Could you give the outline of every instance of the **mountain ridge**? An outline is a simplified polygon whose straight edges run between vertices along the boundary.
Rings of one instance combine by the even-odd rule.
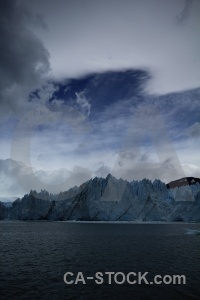
[[[80,221],[171,221],[200,222],[200,185],[198,181],[190,185],[190,180],[187,180],[188,185],[176,186],[176,182],[180,180],[174,181],[173,188],[171,182],[169,186],[157,179],[153,181],[146,179],[139,181],[133,181],[129,182],[122,179],[117,179],[110,174],[105,178],[100,178],[96,177],[87,181],[81,185],[55,195],[51,194],[44,190],[40,192],[33,191],[14,201],[11,207],[7,207],[0,201],[0,220],[38,220],[61,221],[79,220]]]

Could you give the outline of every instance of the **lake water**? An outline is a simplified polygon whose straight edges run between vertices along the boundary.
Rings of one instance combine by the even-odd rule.
[[[200,299],[200,235],[185,234],[185,228],[200,230],[200,224],[125,224],[46,222],[0,222],[0,299],[24,299],[28,300],[37,299],[112,299],[139,299],[160,300]],[[147,279],[151,279],[156,275],[186,275],[186,285],[144,284],[130,284],[126,282],[122,284],[116,284],[112,278],[112,284],[108,284],[108,279],[105,274],[103,284],[96,284],[94,280],[87,280],[85,285],[81,281],[76,284],[68,285],[64,283],[63,277],[66,272],[72,272],[75,276],[71,278],[76,280],[76,274],[82,271],[84,278],[94,276],[96,272],[113,272],[131,273],[149,272]],[[119,281],[123,278],[118,276]]]

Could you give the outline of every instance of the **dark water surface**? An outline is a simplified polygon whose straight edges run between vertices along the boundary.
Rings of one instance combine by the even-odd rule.
[[[200,235],[185,235],[185,228],[196,229],[200,230],[200,224],[116,224],[49,222],[0,222],[0,299],[49,299],[139,299],[160,300],[200,299]],[[76,285],[66,285],[63,280],[64,273],[69,272],[77,273],[82,272],[85,277],[94,276],[96,272],[122,272],[126,273],[133,272],[149,272],[148,279],[152,279],[156,275],[186,275],[186,285],[172,285],[136,284],[132,285],[125,283],[120,285],[113,282],[110,286],[105,274],[104,278],[104,284],[97,284],[92,280],[87,280],[85,285],[80,282]]]

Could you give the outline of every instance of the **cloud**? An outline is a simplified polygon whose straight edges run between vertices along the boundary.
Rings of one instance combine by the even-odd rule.
[[[156,179],[159,179],[166,183],[176,179],[188,176],[200,177],[200,167],[190,164],[175,164],[174,159],[170,157],[163,162],[153,162],[149,160],[145,161],[146,162],[127,160],[126,161],[120,160],[121,164],[115,165],[115,166],[111,173],[118,178],[122,178],[130,181],[135,180],[142,180],[143,178],[147,178],[153,181]]]
[[[95,172],[95,176],[99,177],[103,177],[105,178],[111,171],[109,167],[104,165],[104,164],[98,168]]]
[[[194,143],[188,135],[188,129],[198,117],[199,105],[199,90],[154,97],[139,93],[131,98],[124,94],[125,99],[120,97],[96,108],[90,91],[91,83],[77,92],[73,85],[75,98],[66,98],[59,92],[60,86],[56,83],[48,82],[32,94],[30,103],[32,110],[23,116],[19,122],[12,127],[13,132],[11,150],[11,158],[17,161],[22,161],[31,168],[45,171],[40,175],[50,172],[47,177],[49,182],[57,181],[57,174],[62,178],[60,171],[64,166],[68,171],[73,173],[75,165],[88,170],[92,176],[103,176],[113,171],[115,175],[119,174],[130,177],[135,175],[157,177],[163,180],[170,181],[170,176],[185,177],[183,164],[199,166],[198,154],[193,150],[199,148],[198,142]],[[81,106],[76,106],[77,93],[92,105],[89,119]],[[5,136],[2,145],[6,145],[7,136],[6,131],[7,123],[2,130]],[[108,89],[105,97],[111,96],[109,88]],[[99,94],[104,87],[97,86]],[[137,175],[129,169],[137,169]],[[163,171],[162,166],[166,167],[168,161],[169,166]],[[90,96],[89,100],[85,98],[85,93]],[[100,157],[103,165],[98,165]],[[83,79],[77,82],[77,87]],[[58,173],[51,173],[51,169]],[[111,84],[107,79],[106,84]],[[171,167],[176,166],[176,171]],[[102,73],[101,79],[105,78]],[[12,129],[9,127],[9,134]],[[152,174],[150,171],[152,166]],[[120,82],[118,77],[119,87]]]
[[[52,192],[58,192],[61,190],[66,190],[74,185],[78,185],[94,176],[105,177],[109,172],[118,178],[121,177],[128,180],[139,180],[145,177],[153,180],[158,178],[166,182],[186,176],[193,176],[200,177],[199,158],[199,139],[195,138],[199,128],[199,123],[193,124],[184,134],[181,139],[171,141],[168,136],[170,124],[165,128],[164,120],[159,115],[157,109],[149,108],[143,105],[133,109],[135,114],[130,114],[128,118],[126,114],[119,115],[119,112],[124,110],[124,104],[122,103],[121,111],[119,103],[116,107],[110,107],[110,115],[108,109],[99,120],[91,123],[92,130],[74,134],[74,130],[71,131],[70,127],[47,127],[35,132],[35,136],[30,135],[28,139],[21,131],[19,136],[13,149],[14,159],[20,159],[25,163],[20,163],[14,162],[14,168],[8,159],[4,167],[0,177],[2,182],[1,188],[2,196],[17,196],[26,193],[31,189],[35,189],[39,190],[44,188]],[[102,118],[106,117],[106,122],[101,123]],[[116,118],[110,118],[114,114]],[[123,123],[127,126],[122,127]]]
[[[49,56],[48,52],[42,43],[33,32],[30,28],[31,26],[31,22],[34,18],[21,3],[20,1],[14,0],[4,0],[0,2],[0,17],[1,21],[0,32],[1,39],[0,56],[0,75],[1,79],[0,84],[0,103],[1,107],[0,114],[1,118],[7,114],[12,113],[16,116],[24,113],[23,109],[26,108],[27,95],[33,88],[37,86],[48,71],[50,66],[49,63]]]
[[[41,38],[51,54],[51,62],[53,73],[57,78],[76,78],[89,73],[121,70],[133,68],[146,69],[151,75],[151,80],[147,82],[146,91],[152,94],[165,94],[171,92],[180,91],[199,87],[200,77],[199,71],[200,63],[199,26],[200,2],[196,0],[182,0],[166,1],[150,0],[139,1],[128,0],[124,2],[119,0],[86,1],[65,1],[61,0],[48,2],[48,0],[40,1],[36,0],[28,3],[33,12],[41,11],[48,25],[49,31],[35,30]]]
[[[88,117],[90,114],[91,109],[91,105],[86,98],[84,94],[84,92],[80,92],[82,93],[75,93],[76,95],[76,101],[80,108],[82,113],[86,115]]]
[[[63,168],[58,170],[45,171],[41,170],[36,170],[33,168],[26,166],[24,163],[15,161],[11,159],[1,160],[0,158],[0,181],[1,197],[21,197],[25,194],[30,192],[30,189],[40,191],[42,188],[52,193],[58,193],[62,191],[65,191],[72,187],[77,186],[90,179],[92,175],[90,170],[76,166],[74,168],[72,171]]]
[[[0,29],[1,38],[0,59],[0,118],[1,154],[4,159],[9,156],[13,159],[1,163],[2,194],[9,195],[23,194],[22,190],[45,188],[53,192],[67,189],[74,185],[78,185],[94,176],[105,176],[109,173],[129,180],[146,177],[153,179],[158,178],[168,181],[182,177],[186,174],[199,174],[199,138],[199,124],[200,94],[199,23],[200,5],[198,1],[136,1],[128,0],[124,2],[119,0],[85,1],[60,0],[56,1],[13,1],[9,0],[0,2],[0,17],[2,21]],[[50,61],[53,66],[50,73]]]

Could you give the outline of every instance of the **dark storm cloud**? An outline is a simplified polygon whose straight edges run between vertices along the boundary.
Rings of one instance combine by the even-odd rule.
[[[16,0],[0,0],[0,35],[1,39],[0,52],[0,97],[1,113],[7,113],[11,111],[18,111],[23,110],[23,104],[25,95],[40,82],[41,76],[45,74],[49,68],[49,56],[47,51],[41,42],[29,28],[29,24],[33,21],[34,24],[38,17],[32,17],[25,7],[21,5],[21,2]]]

